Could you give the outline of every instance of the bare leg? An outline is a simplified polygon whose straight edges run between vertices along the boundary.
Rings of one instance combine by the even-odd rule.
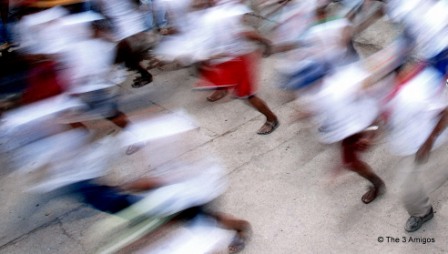
[[[122,129],[124,129],[129,124],[129,120],[128,118],[123,112],[119,111],[113,116],[106,119],[110,121]]]
[[[375,174],[369,165],[360,159],[359,153],[367,149],[368,143],[364,140],[367,138],[365,133],[360,133],[351,136],[343,140],[342,145],[343,164],[350,170],[357,173],[362,177],[369,181],[373,184],[369,191],[362,196],[362,201],[367,204],[373,201],[380,193],[385,187],[385,185],[381,178]]]
[[[258,97],[254,95],[248,98],[248,102],[257,110],[261,113],[266,116],[266,123],[261,127],[257,133],[262,135],[269,134],[275,130],[279,123],[277,117],[269,108],[263,100]]]

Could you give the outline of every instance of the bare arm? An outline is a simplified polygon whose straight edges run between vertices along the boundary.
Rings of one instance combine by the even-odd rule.
[[[446,108],[441,112],[440,117],[440,119],[427,139],[420,148],[416,154],[416,159],[415,157],[416,162],[420,163],[424,163],[428,160],[430,152],[435,142],[442,132],[447,128],[448,124],[448,108]]]
[[[137,192],[149,190],[158,188],[162,186],[166,185],[166,181],[163,181],[162,179],[151,177],[145,177],[125,184],[121,186],[121,190],[122,189],[126,191]]]
[[[271,51],[272,45],[271,41],[263,36],[259,33],[255,31],[248,31],[241,33],[242,34],[240,35],[249,40],[258,42],[264,45],[265,47],[265,55],[269,55]]]

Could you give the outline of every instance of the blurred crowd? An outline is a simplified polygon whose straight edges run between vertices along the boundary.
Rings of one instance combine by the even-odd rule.
[[[362,157],[380,136],[388,143],[391,153],[401,158],[402,200],[409,215],[404,227],[407,232],[416,231],[435,214],[428,195],[448,180],[448,172],[430,157],[447,141],[448,111],[447,83],[448,71],[448,0],[438,0],[193,0],[0,0],[0,99],[1,135],[11,140],[2,151],[26,154],[27,158],[14,164],[14,171],[28,178],[27,190],[46,195],[55,191],[74,196],[94,208],[114,216],[95,227],[93,235],[109,236],[99,250],[113,252],[125,247],[169,221],[176,220],[186,221],[190,232],[172,237],[176,245],[160,248],[159,253],[208,253],[222,247],[233,253],[243,250],[252,230],[247,221],[216,211],[209,204],[226,190],[225,170],[219,161],[219,154],[186,160],[176,159],[162,175],[148,175],[119,186],[112,186],[100,181],[119,158],[136,153],[148,153],[146,146],[149,142],[156,148],[150,154],[177,156],[176,147],[187,142],[188,133],[198,128],[192,116],[180,113],[149,118],[133,123],[120,108],[121,85],[132,78],[132,89],[139,89],[158,81],[150,69],[166,65],[193,69],[197,76],[193,91],[209,91],[208,102],[216,102],[231,93],[264,116],[266,120],[255,133],[266,136],[280,127],[279,117],[257,93],[257,79],[262,56],[277,59],[271,67],[281,79],[270,87],[294,93],[303,116],[315,126],[316,139],[325,144],[339,144],[341,165],[369,182],[369,190],[361,196],[361,201],[367,205],[386,191],[385,182]],[[354,38],[381,18],[386,19],[401,32],[389,44],[368,57],[361,57],[355,47]],[[117,135],[100,135],[85,123],[93,120],[109,120],[121,130]],[[222,229],[233,232],[230,238]]]

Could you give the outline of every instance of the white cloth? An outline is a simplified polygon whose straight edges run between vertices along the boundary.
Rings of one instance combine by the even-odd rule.
[[[444,1],[437,1],[429,0],[425,1],[419,0],[395,0],[388,2],[388,12],[390,17],[396,22],[401,22],[415,39],[417,44],[416,49],[417,56],[424,59],[428,59],[436,55],[448,46],[448,14],[448,2]]]
[[[262,30],[268,30],[269,36],[273,44],[293,43],[299,41],[302,35],[315,21],[315,16],[316,0],[308,0],[296,1],[288,2],[288,3],[273,15],[268,17],[268,20],[273,22],[266,21],[260,29]]]
[[[226,54],[230,56],[214,60],[213,63],[216,64],[226,62],[236,57],[250,53],[255,51],[257,47],[254,43],[243,36],[242,33],[253,30],[243,23],[243,15],[251,12],[251,10],[242,4],[229,3],[227,4],[222,4],[210,9],[204,17],[203,25],[205,25],[204,29],[208,30],[211,38],[208,42],[207,48],[211,50],[211,55]]]
[[[188,28],[180,34],[167,37],[155,51],[155,54],[165,60],[179,60],[185,64],[190,64],[194,62],[207,60],[211,57],[220,54],[226,54],[230,56],[214,60],[214,63],[220,63],[228,61],[238,56],[252,52],[256,49],[256,45],[245,38],[240,34],[251,29],[243,25],[242,16],[251,11],[243,5],[229,3],[206,9],[192,12],[187,14],[185,18]]]
[[[389,103],[388,107],[391,114],[389,119],[391,127],[390,142],[392,152],[402,156],[415,154],[431,133],[438,122],[440,112],[448,106],[448,102],[445,89],[442,78],[438,72],[432,69],[427,68],[407,83],[404,86],[399,92]],[[445,142],[447,137],[447,131],[445,131],[438,138],[433,148],[435,149]]]
[[[332,21],[328,21],[321,24],[317,24],[309,28],[299,39],[300,47],[290,51],[278,55],[276,61],[276,68],[278,72],[288,75],[308,66],[312,63],[326,63],[333,64],[336,66],[344,59],[347,53],[347,45],[341,40],[343,39],[342,34],[344,30],[350,28],[351,24],[347,19],[340,18]]]
[[[22,47],[25,53],[36,54],[52,54],[57,53],[73,43],[91,37],[92,33],[88,22],[103,19],[104,17],[96,13],[90,11],[77,14],[68,15],[68,12],[64,9],[60,7],[55,7],[38,13],[25,16],[18,25],[19,37]]]
[[[141,212],[149,215],[168,216],[184,210],[188,208],[203,205],[208,203],[220,196],[224,192],[227,187],[227,182],[225,178],[223,169],[219,164],[205,160],[193,163],[181,165],[180,170],[191,173],[192,174],[178,182],[170,184],[139,195],[145,198],[138,203],[134,205],[135,209]]]
[[[154,51],[154,54],[166,61],[172,61],[177,60],[186,65],[193,63],[193,62],[207,60],[211,54],[210,50],[207,46],[212,43],[206,41],[213,39],[209,30],[201,28],[204,27],[204,15],[208,12],[201,10],[184,14],[182,28],[178,33],[170,36],[166,36]]]
[[[333,143],[344,139],[363,130],[372,124],[379,114],[379,110],[378,99],[361,90],[362,82],[370,75],[361,66],[356,63],[344,67],[327,77],[325,79],[320,90],[313,99],[312,107],[312,111],[316,113],[315,120],[318,126],[319,137],[322,143]]]
[[[144,14],[138,10],[136,5],[129,0],[97,0],[100,4],[100,11],[107,17],[111,20],[115,31],[116,40],[119,41],[123,39],[141,32],[146,30],[144,19]]]
[[[164,5],[166,8],[171,26],[172,26],[181,33],[187,32],[189,27],[187,23],[188,23],[186,15],[190,12],[190,7],[192,0],[160,0],[160,4]]]
[[[61,7],[56,7],[50,9],[26,16],[19,22],[18,27],[20,41],[22,48],[26,53],[33,54],[50,54],[58,52],[59,49],[67,44],[66,37],[69,31],[62,29],[65,27],[61,24],[60,19],[68,14],[66,10]]]
[[[351,28],[351,23],[347,19],[343,18],[339,18],[334,20],[328,21],[312,26],[303,37],[301,42],[306,45],[303,49],[309,52],[313,58],[325,60],[330,62],[339,59],[345,55],[347,51],[347,46],[343,40],[343,30]]]
[[[32,163],[23,167],[19,172],[27,177],[28,182],[27,187],[29,191],[42,192],[48,192],[70,184],[85,180],[96,178],[105,174],[113,164],[120,150],[121,146],[117,144],[118,140],[111,137],[103,138],[100,142],[92,143],[88,141],[90,137],[84,131],[76,130],[69,131],[42,139],[23,148],[22,152],[27,154],[33,158]]]
[[[117,84],[110,81],[111,74],[115,53],[115,44],[101,39],[89,39],[87,40],[82,40],[72,44],[60,53],[62,65],[64,66],[64,76],[69,85],[69,90],[73,92],[80,93],[108,87],[112,86]]]

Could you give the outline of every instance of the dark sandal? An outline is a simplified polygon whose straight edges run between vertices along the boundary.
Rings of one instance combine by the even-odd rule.
[[[148,78],[138,78],[134,79],[134,83],[132,85],[133,88],[139,88],[144,86],[152,82],[153,81],[152,77]]]
[[[240,252],[246,247],[246,241],[244,238],[237,234],[233,239],[229,246],[228,247],[229,253],[232,254]]]
[[[137,144],[133,144],[127,147],[125,154],[127,155],[131,155],[137,152],[143,148],[144,147],[144,143],[135,143]]]
[[[266,121],[265,123],[257,132],[257,134],[262,135],[266,135],[271,133],[279,126],[279,122],[280,121],[276,120],[272,122]]]
[[[361,199],[364,204],[368,204],[375,200],[376,198],[384,192],[384,185],[378,187],[370,186],[368,191],[363,195]]]

